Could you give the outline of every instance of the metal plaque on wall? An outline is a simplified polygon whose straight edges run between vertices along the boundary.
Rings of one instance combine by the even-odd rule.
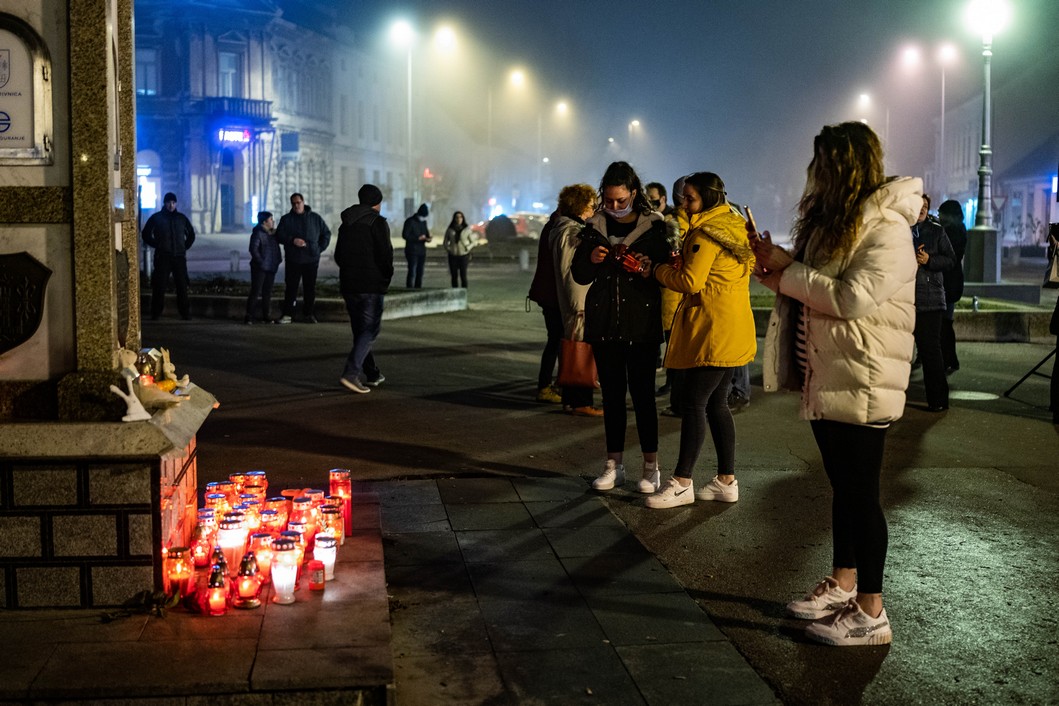
[[[53,163],[51,65],[50,55],[46,46],[37,33],[24,21],[12,15],[0,12],[0,165],[49,165]]]
[[[0,255],[0,354],[9,351],[30,339],[38,329],[42,319],[46,287],[52,271],[27,252]]]

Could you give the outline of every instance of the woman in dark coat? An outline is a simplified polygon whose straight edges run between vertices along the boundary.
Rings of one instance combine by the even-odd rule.
[[[955,257],[955,264],[944,272],[944,284],[946,308],[941,327],[941,344],[946,373],[950,374],[960,369],[958,357],[956,351],[956,340],[954,330],[954,313],[955,303],[961,299],[964,287],[963,260],[967,243],[967,236],[962,208],[958,201],[949,200],[942,203],[938,208],[939,220],[951,244]]]

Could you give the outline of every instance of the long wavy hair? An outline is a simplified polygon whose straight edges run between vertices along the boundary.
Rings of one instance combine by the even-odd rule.
[[[455,211],[448,227],[452,229],[457,233],[459,233],[468,226],[466,219],[463,213],[459,211]],[[457,220],[457,216],[462,217],[462,226]]]
[[[882,147],[879,138],[867,125],[860,122],[847,122],[824,127],[814,141],[814,156],[807,170],[807,181],[799,206],[799,215],[793,227],[794,252],[808,263],[822,264],[849,252],[857,236],[856,227],[865,200],[885,182]]]
[[[610,164],[602,177],[599,188],[599,209],[602,209],[604,201],[603,196],[604,190],[608,187],[623,186],[631,192],[635,191],[633,210],[639,214],[644,215],[649,214],[654,210],[646,196],[642,187],[640,179],[631,165],[624,161],[618,161]]]

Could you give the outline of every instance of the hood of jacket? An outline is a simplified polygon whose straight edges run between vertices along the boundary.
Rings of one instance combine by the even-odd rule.
[[[372,214],[377,217],[382,218],[384,217],[373,208],[362,204],[356,204],[344,210],[341,214],[341,221],[343,225],[351,225],[363,219],[367,216]]]
[[[732,211],[729,203],[724,203],[716,207],[690,216],[682,209],[676,215],[676,219],[685,237],[694,231],[699,231],[729,253],[740,263],[746,263],[754,257],[745,230],[745,222],[742,217]]]
[[[664,217],[659,212],[651,212],[647,214],[639,214],[636,225],[629,235],[623,241],[625,245],[630,246],[652,227],[654,223],[663,221]],[[603,212],[597,212],[585,222],[605,237],[607,236],[606,217]]]

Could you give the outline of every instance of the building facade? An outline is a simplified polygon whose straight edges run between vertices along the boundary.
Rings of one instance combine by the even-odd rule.
[[[200,233],[248,233],[261,209],[284,214],[289,208],[289,195],[296,191],[335,228],[341,210],[356,201],[357,188],[367,180],[380,185],[391,205],[402,202],[410,186],[400,179],[407,156],[407,140],[400,126],[405,107],[401,66],[374,60],[338,18],[351,15],[329,4],[293,3],[288,7],[271,0],[203,0],[178,4],[162,0],[136,1],[137,174],[142,217],[161,207],[161,196],[170,190],[178,195],[179,206]]]

